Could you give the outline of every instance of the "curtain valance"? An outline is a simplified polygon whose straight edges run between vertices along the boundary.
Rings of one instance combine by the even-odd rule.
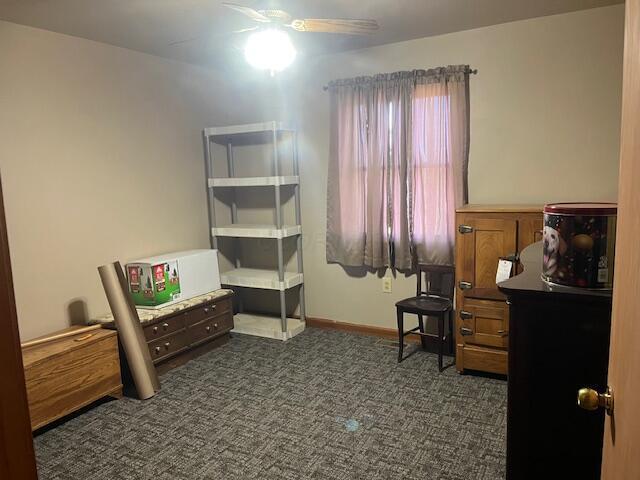
[[[411,80],[416,84],[440,83],[446,81],[454,81],[463,82],[469,74],[475,72],[467,65],[451,65],[451,66],[428,69],[419,69],[408,71],[402,71],[350,78],[333,80],[327,86],[329,90],[346,86],[351,87],[358,86],[365,87],[386,82],[402,80]]]

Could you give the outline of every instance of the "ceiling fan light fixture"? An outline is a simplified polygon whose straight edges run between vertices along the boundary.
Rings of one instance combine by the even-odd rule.
[[[276,72],[281,71],[288,67],[294,60],[296,55],[296,51],[287,33],[279,29],[271,28],[252,33],[248,39],[244,51],[247,62],[255,68],[263,70],[269,70],[272,75]]]

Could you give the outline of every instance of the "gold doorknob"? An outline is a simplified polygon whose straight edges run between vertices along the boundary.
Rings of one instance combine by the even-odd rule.
[[[614,402],[613,397],[613,393],[609,386],[607,387],[606,392],[601,394],[595,390],[588,388],[582,388],[578,391],[577,402],[578,406],[586,410],[593,411],[603,407],[609,416],[613,413]]]

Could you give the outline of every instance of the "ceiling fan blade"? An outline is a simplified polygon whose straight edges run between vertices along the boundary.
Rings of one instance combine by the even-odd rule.
[[[216,38],[228,36],[232,34],[244,33],[246,32],[258,30],[261,26],[252,27],[241,29],[230,32],[222,32],[213,36],[213,37],[209,34],[204,34],[172,42],[167,44],[169,46],[174,46],[192,42],[201,40],[205,38]]]
[[[167,44],[169,46],[173,46],[181,44],[186,43],[192,42],[197,40],[200,39],[200,36],[196,36],[198,37],[193,37],[185,39],[172,42]]]
[[[247,32],[256,30],[260,28],[259,26],[255,26],[255,27],[246,28],[233,31],[234,34]]]
[[[268,17],[251,8],[231,3],[223,2],[222,5],[228,8],[232,9],[241,13],[247,16],[253,20],[259,22],[265,23],[269,23],[272,21]]]
[[[348,34],[369,34],[378,30],[379,26],[376,20],[360,20],[338,19],[296,19],[291,22],[290,27],[297,31],[304,32],[339,33]]]

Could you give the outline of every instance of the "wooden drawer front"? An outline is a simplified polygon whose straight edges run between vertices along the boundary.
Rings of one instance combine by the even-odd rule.
[[[484,347],[470,345],[462,347],[463,357],[463,368],[506,375],[508,371],[508,355],[506,351],[497,349],[493,349]]]
[[[188,328],[189,342],[192,343],[197,343],[208,338],[212,338],[223,333],[227,332],[233,328],[233,317],[229,311],[225,314],[212,318],[191,326]]]
[[[188,340],[186,330],[182,330],[168,336],[148,343],[149,348],[152,360],[156,362],[161,360],[168,356],[180,351],[188,345]]]
[[[184,313],[183,316],[187,326],[193,325],[208,319],[231,311],[231,299],[226,299],[221,301],[206,303]]]
[[[148,341],[152,341],[170,334],[184,328],[184,320],[181,315],[178,315],[166,318],[154,324],[146,326],[143,328],[146,340]]]
[[[459,332],[464,343],[481,345],[493,347],[507,348],[508,344],[508,307],[505,302],[465,299],[462,303],[462,309],[458,312],[459,322]]]
[[[36,429],[64,416],[102,397],[112,393],[121,387],[120,366],[117,339],[116,334],[88,344],[84,347],[74,349],[66,353],[58,355],[25,370],[25,375],[32,429]]]

